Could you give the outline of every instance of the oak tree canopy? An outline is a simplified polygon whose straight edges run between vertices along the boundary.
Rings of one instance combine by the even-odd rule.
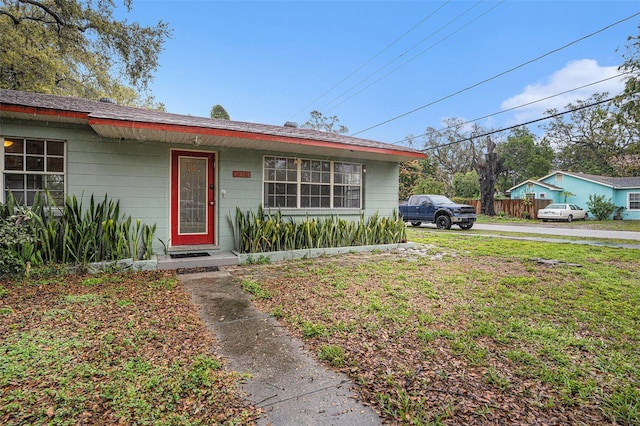
[[[164,42],[172,34],[167,23],[160,21],[154,26],[144,26],[136,22],[116,18],[117,4],[112,0],[3,0],[0,4],[0,88],[73,96],[92,99],[108,96],[123,104],[143,104],[150,100],[141,98],[159,65],[158,61]],[[123,0],[122,5],[127,12],[132,9],[132,0]]]

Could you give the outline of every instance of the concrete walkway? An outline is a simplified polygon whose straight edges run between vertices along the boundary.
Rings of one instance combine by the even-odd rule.
[[[201,318],[214,333],[219,346],[217,352],[226,359],[228,368],[243,373],[250,373],[252,377],[241,388],[247,395],[248,400],[265,411],[265,415],[259,420],[258,425],[288,426],[309,425],[380,425],[381,421],[375,411],[359,402],[351,390],[349,378],[323,366],[317,362],[314,355],[306,353],[301,342],[287,334],[286,330],[273,318],[254,308],[249,295],[242,291],[240,284],[227,271],[179,275],[182,286],[191,294],[193,302],[199,306]]]

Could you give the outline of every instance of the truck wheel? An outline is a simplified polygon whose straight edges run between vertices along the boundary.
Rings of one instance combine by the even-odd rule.
[[[449,217],[449,216],[443,214],[443,215],[438,216],[436,219],[436,225],[438,229],[447,230],[451,229],[451,221]]]
[[[421,224],[421,222],[417,221],[413,221],[412,220],[411,225],[415,227],[419,227]]]
[[[462,223],[458,225],[461,229],[466,230],[471,229],[473,225],[473,223]]]

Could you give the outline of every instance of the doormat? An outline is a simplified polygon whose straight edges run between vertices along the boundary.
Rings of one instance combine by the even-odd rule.
[[[219,271],[219,267],[215,266],[210,266],[206,267],[202,267],[184,268],[180,268],[176,269],[176,274],[180,275],[207,272],[215,272]]]
[[[189,253],[182,253],[170,254],[170,258],[172,259],[191,258],[202,257],[206,257],[210,256],[210,254],[206,252],[191,252]]]

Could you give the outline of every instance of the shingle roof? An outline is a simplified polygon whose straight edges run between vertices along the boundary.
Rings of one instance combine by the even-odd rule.
[[[46,115],[45,110],[76,114],[78,118],[83,115],[87,120],[98,120],[103,123],[113,121],[159,125],[163,128],[186,133],[198,133],[198,129],[205,129],[246,133],[282,138],[293,143],[297,140],[314,141],[331,143],[334,148],[348,149],[355,146],[362,150],[381,150],[388,151],[388,155],[401,157],[424,158],[425,154],[415,149],[364,139],[309,129],[261,124],[237,121],[223,120],[168,113],[159,111],[118,105],[113,103],[62,96],[0,89],[0,114],[7,110],[9,105],[33,109],[36,115],[40,113]]]
[[[508,189],[506,192],[511,192],[517,188],[530,183],[536,185],[542,186],[554,191],[561,191],[564,189],[557,186],[544,182],[540,180],[535,180],[529,179],[514,186]]]
[[[615,188],[619,189],[628,188],[640,188],[640,176],[632,177],[616,177],[602,176],[582,173],[574,172],[560,172],[562,173],[583,179],[589,180],[609,186]]]

